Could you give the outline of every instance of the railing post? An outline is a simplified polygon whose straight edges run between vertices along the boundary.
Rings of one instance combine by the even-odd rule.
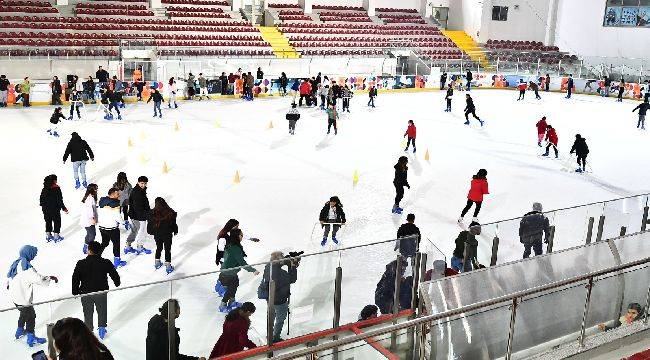
[[[401,254],[397,254],[395,270],[396,271],[394,284],[393,307],[393,314],[397,314],[400,308],[399,299],[400,290],[401,284],[401,273],[402,263],[401,265],[402,258]],[[392,350],[396,348],[397,342],[396,333],[392,331],[391,336],[390,350]],[[392,322],[395,323],[395,321]]]
[[[589,217],[587,232],[586,240],[585,244],[590,244],[591,242],[593,232],[594,218],[595,217]]]
[[[647,326],[650,316],[650,314],[647,313],[650,311],[650,285],[649,285],[647,294],[646,298],[645,311],[645,317],[644,321]]]
[[[411,294],[411,302],[410,307],[413,313],[410,318],[416,318],[416,311],[418,304],[417,298],[418,300],[420,277],[420,271],[421,253],[417,252],[415,257],[412,263],[412,277],[413,275]],[[416,327],[407,328],[408,349],[410,349],[407,353],[407,359],[413,359],[416,353],[416,345],[415,347],[416,339]]]
[[[267,344],[270,348],[273,344],[273,335],[274,329],[275,311],[274,307],[275,289],[275,282],[272,278],[271,274],[272,270],[271,271],[272,266],[269,266],[269,290],[267,304]],[[266,356],[270,358],[273,356],[273,351],[269,351]]]
[[[605,220],[605,216],[603,215],[602,214],[599,218],[598,228],[597,229],[596,242],[601,241],[602,239],[604,224]]]
[[[335,285],[334,302],[334,309],[333,328],[337,329],[340,325],[341,298],[342,269],[339,265],[336,269]],[[333,360],[338,360],[338,347],[334,347],[332,355]],[[338,340],[338,335],[334,334],[333,339],[334,341]]]
[[[641,232],[646,231],[646,227],[648,223],[648,219],[649,207],[646,205],[644,208],[643,216],[642,221],[641,228]]]
[[[589,310],[590,300],[592,292],[593,284],[593,277],[591,277],[587,286],[586,285],[587,291],[584,308],[581,326],[581,330],[579,340],[579,346],[584,348],[585,332],[585,328]]]
[[[490,266],[492,266],[496,265],[498,256],[497,257],[499,245],[499,239],[498,235],[495,235],[494,239],[493,237],[492,251],[490,263]]]
[[[555,232],[555,227],[556,226],[552,225],[549,230],[549,235],[547,245],[547,253],[552,253],[553,247],[554,238]]]
[[[510,321],[508,338],[506,355],[505,359],[510,360],[511,358],[513,344],[514,334],[514,329],[518,304],[517,298],[512,299],[511,312],[511,316]]]
[[[620,232],[620,236],[624,236],[626,233],[626,227],[624,226],[622,226]]]
[[[53,360],[57,360],[57,353],[55,348],[54,347],[54,341],[52,333],[52,328],[53,330],[54,324],[52,323],[48,323],[47,326],[47,333],[48,353],[49,357]],[[646,316],[646,320],[647,322],[647,318]]]
[[[176,342],[176,332],[175,321],[177,312],[176,303],[175,299],[169,299],[167,302],[168,308],[168,312],[167,316],[168,322],[168,330],[169,360],[176,360],[176,356],[178,352],[177,349],[178,344]]]

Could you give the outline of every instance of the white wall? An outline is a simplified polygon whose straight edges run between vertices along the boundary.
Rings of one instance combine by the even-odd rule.
[[[375,0],[375,4],[377,8],[389,8],[410,9],[415,9],[419,10],[421,5],[421,0]]]
[[[338,0],[313,0],[313,5],[318,5],[339,6],[362,6],[363,2],[363,0],[344,0],[346,1]]]
[[[455,0],[449,2],[449,15],[448,28],[451,30],[462,30],[475,39],[477,38],[477,34],[481,29],[483,9],[483,0]]]
[[[605,0],[560,0],[558,12],[558,17],[555,44],[563,51],[567,51],[582,57],[591,56],[623,57],[630,58],[643,58],[647,61],[650,57],[650,28],[619,28],[602,26],[605,6]]]

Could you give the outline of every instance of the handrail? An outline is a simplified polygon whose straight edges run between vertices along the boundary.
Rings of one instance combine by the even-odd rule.
[[[510,301],[542,292],[555,289],[599,276],[645,264],[650,262],[650,257],[607,268],[540,286],[521,291],[476,303],[440,313],[424,316],[398,324],[389,326],[381,329],[372,330],[365,333],[348,337],[338,340],[305,349],[295,351],[291,353],[277,356],[275,359],[283,360],[286,359],[292,359],[342,346],[364,340],[370,338],[409,328],[461,314]]]

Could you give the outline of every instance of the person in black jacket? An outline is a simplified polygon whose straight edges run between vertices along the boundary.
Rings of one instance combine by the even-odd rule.
[[[465,116],[466,120],[465,125],[469,125],[470,123],[468,117],[469,114],[472,114],[475,119],[479,121],[480,125],[483,127],[484,123],[475,113],[476,109],[472,98],[470,94],[466,94],[466,106],[464,110],[465,112]]]
[[[178,234],[178,226],[176,222],[177,215],[175,211],[171,209],[163,198],[157,197],[154,202],[154,207],[151,214],[151,218],[147,224],[147,232],[153,236],[156,244],[154,269],[159,269],[162,265],[160,258],[164,245],[165,255],[166,274],[170,274],[174,269],[171,263],[171,254],[172,236]]]
[[[5,77],[7,76],[3,74],[4,75],[0,75],[0,107],[7,107],[8,88],[10,84],[9,80]]]
[[[520,222],[519,233],[520,241],[524,246],[523,259],[528,258],[531,253],[531,248],[534,250],[535,256],[542,255],[542,241],[548,243],[550,234],[549,220],[542,212],[542,204],[535,202],[537,203],[533,203],[533,211],[524,215]]]
[[[319,220],[321,225],[324,229],[323,238],[320,246],[325,246],[331,228],[332,230],[332,240],[334,244],[338,244],[338,240],[336,239],[336,235],[339,229],[346,221],[345,214],[342,208],[342,204],[337,196],[332,196],[328,202],[326,202],[319,215]]]
[[[466,90],[469,91],[471,90],[471,82],[473,79],[473,75],[471,71],[469,69],[466,74],[467,85],[466,86]]]
[[[399,250],[400,254],[405,258],[414,257],[418,250],[421,237],[420,229],[414,224],[415,218],[415,214],[407,214],[407,223],[401,225],[398,230],[396,235],[397,240],[395,246],[395,250]],[[399,240],[406,237],[410,237],[411,238]]]
[[[75,89],[73,89],[70,95],[70,114],[68,118],[68,120],[73,120],[74,111],[76,110],[77,115],[78,119],[82,119],[81,118],[80,108],[83,106],[82,95]]]
[[[650,107],[649,99],[646,97],[644,100],[644,102],[640,104],[631,111],[634,112],[639,109],[639,116],[637,126],[637,128],[641,128],[641,129],[645,130],[645,126],[644,126],[646,114],[647,114],[647,111]]]
[[[477,259],[477,252],[478,242],[475,237],[481,234],[481,225],[477,222],[473,221],[470,225],[468,230],[464,230],[460,232],[455,241],[455,247],[451,261],[451,268],[460,272],[467,272],[481,267]]]
[[[441,75],[440,80],[440,90],[444,90],[446,85],[447,79],[448,76],[446,72],[445,72]]]
[[[100,66],[99,65],[98,70],[96,73],[96,79],[97,77],[99,84],[100,82],[100,86],[105,87],[107,84],[109,80],[109,73]]]
[[[160,93],[158,89],[157,90],[156,88],[147,101],[148,104],[153,98],[154,104],[154,113],[153,117],[159,116],[159,118],[163,118],[162,117],[161,105],[163,101],[163,97]]]
[[[617,102],[622,102],[623,100],[623,95],[625,91],[625,85],[626,87],[624,80],[622,79],[618,87],[618,93]]]
[[[60,211],[63,210],[67,215],[68,211],[63,201],[62,193],[57,183],[57,177],[54,173],[44,178],[43,187],[40,197],[40,205],[44,216],[46,231],[46,242],[52,241],[57,242],[65,239],[59,234],[61,225],[61,218]]]
[[[73,166],[73,174],[76,182],[75,189],[77,189],[82,185],[87,188],[85,168],[86,161],[90,160],[94,161],[94,155],[91,149],[85,140],[82,139],[77,132],[73,132],[70,139],[63,156],[63,164],[67,161],[68,156],[70,156]],[[82,183],[79,182],[79,175],[81,175]]]
[[[452,104],[453,92],[454,92],[452,84],[449,84],[447,89],[445,98],[446,102],[446,108],[445,112],[451,112],[452,110]]]
[[[571,98],[572,93],[574,85],[574,81],[571,74],[570,73],[567,82],[567,95],[566,97],[567,99]]]
[[[62,105],[61,99],[62,87],[61,83],[57,76],[54,76],[52,81],[50,85],[51,86],[52,96],[51,101],[51,105]]]
[[[221,95],[227,95],[228,87],[228,78],[225,72],[222,72],[221,76],[219,78],[221,85]]]
[[[393,313],[394,307],[395,281],[397,276],[397,260],[394,260],[386,265],[386,269],[376,287],[375,294],[375,304],[383,315]],[[408,264],[406,260],[400,257],[400,271],[399,276],[402,282],[404,279],[404,273]]]
[[[56,107],[58,108],[55,108],[53,113],[50,118],[50,123],[51,123],[50,127],[47,131],[49,134],[55,137],[59,137],[58,130],[58,123],[60,123],[62,119],[65,119],[65,117],[62,113],[62,108],[60,107]]]
[[[159,313],[153,316],[148,323],[146,342],[146,360],[167,360],[170,358],[169,353],[169,334],[168,329],[170,316],[177,320],[181,312],[178,300],[171,299],[163,304],[159,309]],[[180,354],[179,350],[180,338],[179,333],[180,329],[176,327],[174,330],[176,348],[175,346],[176,353],[175,360],[205,360],[204,357],[197,357]],[[169,302],[173,303],[176,310],[174,314],[170,314]]]
[[[371,85],[369,89],[369,100],[367,106],[374,108],[375,108],[374,99],[376,98],[377,94],[377,90],[375,86]]]
[[[396,165],[394,165],[395,173],[393,183],[396,190],[396,194],[393,208],[392,209],[392,213],[397,214],[402,214],[403,209],[398,206],[404,195],[404,186],[410,189],[410,186],[407,179],[408,163],[408,158],[405,156],[401,156],[398,161]]]
[[[285,73],[283,72],[282,72],[280,77],[279,80],[281,92],[282,96],[286,96],[287,94],[288,79]]]
[[[551,79],[549,74],[546,74],[545,79],[544,85],[545,87],[545,92],[549,92],[550,90],[550,85]]]
[[[258,80],[262,80],[264,76],[264,72],[262,71],[261,67],[258,67],[256,74],[257,81]]]
[[[151,208],[150,207],[146,192],[147,188],[148,180],[147,176],[139,176],[137,185],[132,190],[129,199],[129,216],[132,220],[132,227],[131,232],[127,238],[126,242],[126,246],[124,250],[124,254],[133,253],[138,255],[143,253],[147,254],[151,254],[151,250],[147,249],[142,245],[146,237],[147,227],[147,220],[149,220]],[[137,249],[133,249],[132,243],[137,240]]]
[[[570,154],[576,153],[577,157],[577,162],[579,166],[576,172],[580,173],[586,171],[586,159],[589,152],[588,147],[586,143],[586,139],[580,136],[580,134],[576,134],[574,143],[570,151]]]
[[[88,256],[84,259],[78,261],[73,272],[72,279],[72,294],[77,295],[88,294],[96,292],[108,290],[108,277],[109,275],[116,287],[120,287],[120,277],[111,261],[101,257],[102,245],[95,241],[88,243]],[[105,338],[107,323],[107,293],[91,295],[81,297],[81,301],[84,315],[84,322],[90,330],[94,329],[93,319],[95,307],[97,309],[98,317],[98,334],[101,339]]]
[[[115,109],[118,116],[118,120],[122,120],[121,114],[119,108],[119,102],[120,98],[114,91],[103,87],[102,92],[102,104],[109,104],[105,111],[105,115],[104,120],[113,120],[112,110]]]
[[[279,342],[284,340],[281,337],[281,332],[289,310],[290,286],[297,281],[297,269],[300,259],[285,259],[282,252],[277,251],[271,254],[271,262],[265,266],[262,280],[258,289],[258,297],[268,301],[269,281],[269,277],[275,282],[274,305],[274,315],[273,342]],[[288,271],[283,269],[283,265],[287,265]]]

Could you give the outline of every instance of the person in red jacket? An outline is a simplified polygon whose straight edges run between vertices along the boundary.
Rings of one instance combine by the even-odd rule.
[[[307,106],[311,106],[311,101],[310,96],[311,90],[311,86],[309,82],[305,80],[303,80],[299,87],[300,97],[299,102],[299,106],[302,106],[303,98],[305,99],[306,103]]]
[[[417,152],[416,151],[416,146],[415,142],[416,136],[416,128],[412,119],[408,121],[408,126],[406,132],[404,133],[404,137],[408,137],[407,141],[407,145],[404,151],[408,151],[409,146],[412,142],[413,148],[413,153]]]
[[[518,85],[519,93],[519,97],[517,100],[517,101],[524,100],[525,96],[525,93],[527,89],[527,86],[526,81],[525,83],[523,79],[520,79],[520,83]]]
[[[223,327],[223,332],[214,347],[208,359],[215,359],[221,356],[231,354],[242,351],[246,348],[251,349],[256,347],[256,344],[251,341],[248,337],[248,331],[250,327],[250,316],[256,311],[254,304],[250,302],[245,302],[238,308],[233,309],[226,317]]]
[[[546,152],[541,156],[549,156],[549,151],[552,145],[555,153],[555,158],[558,158],[558,151],[557,147],[558,143],[558,138],[557,134],[555,130],[551,125],[547,125],[546,139],[548,142],[548,144],[546,148]]]
[[[471,208],[472,204],[476,204],[474,212],[473,221],[477,221],[477,217],[482,205],[483,199],[483,195],[489,194],[488,188],[487,175],[487,170],[483,169],[480,169],[477,174],[473,176],[471,183],[471,187],[467,197],[467,203],[465,207],[462,211],[461,216],[458,221],[460,223],[462,222],[465,215]]]
[[[545,115],[541,120],[536,123],[536,125],[538,136],[538,147],[543,147],[541,143],[545,136],[546,132],[547,124]]]

